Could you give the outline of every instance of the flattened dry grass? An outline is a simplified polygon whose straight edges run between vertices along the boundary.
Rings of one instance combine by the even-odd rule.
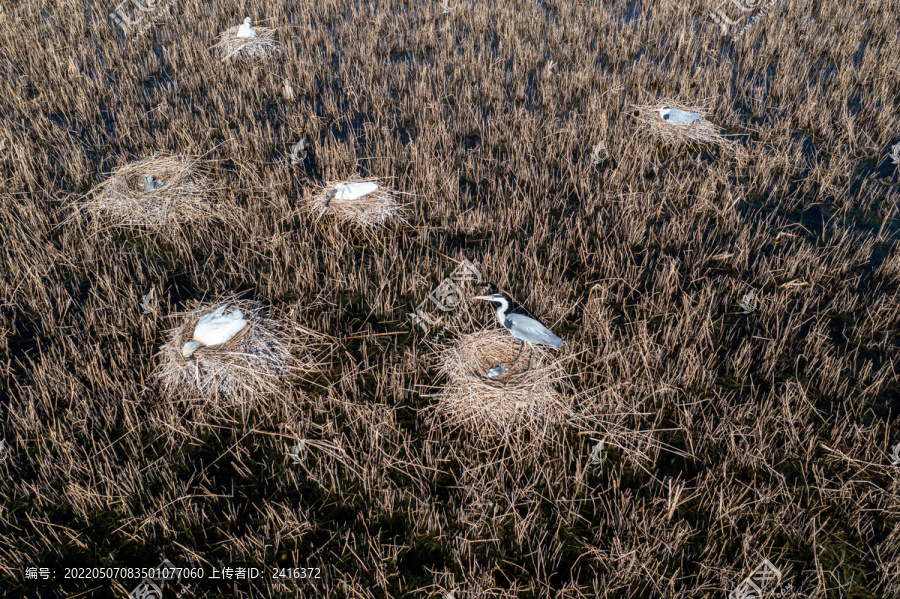
[[[209,222],[214,220],[238,222],[234,206],[215,202],[217,189],[202,160],[196,157],[155,155],[117,168],[107,179],[92,190],[87,201],[76,206],[78,210],[92,216],[92,225],[102,227],[174,231],[187,224]],[[143,176],[150,176],[164,183],[162,187],[149,191],[144,189]]]

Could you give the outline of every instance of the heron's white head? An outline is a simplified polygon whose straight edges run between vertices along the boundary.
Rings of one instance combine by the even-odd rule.
[[[251,21],[252,22],[250,17],[248,17],[244,19],[243,23],[244,25],[249,27],[251,25]]]
[[[196,341],[192,341],[185,343],[181,351],[183,357],[186,359],[190,358],[196,350],[200,348],[202,344]]]
[[[478,299],[488,301],[496,309],[498,318],[502,321],[505,316],[506,311],[510,305],[509,300],[500,293],[491,293],[493,294],[482,296],[475,296],[471,299]]]
[[[665,106],[659,109],[659,111],[660,117],[665,120],[668,120],[671,113],[671,109],[669,106]]]

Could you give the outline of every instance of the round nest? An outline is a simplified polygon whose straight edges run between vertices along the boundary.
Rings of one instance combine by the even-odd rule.
[[[458,423],[473,429],[505,436],[517,429],[525,428],[538,437],[544,437],[554,425],[567,421],[572,416],[571,399],[560,392],[567,379],[563,367],[563,359],[553,355],[551,348],[526,344],[517,360],[521,343],[504,330],[483,331],[464,335],[438,355],[438,368],[446,380],[436,408]]]
[[[631,106],[636,110],[636,117],[650,135],[668,145],[677,146],[694,143],[706,143],[727,146],[734,146],[735,142],[727,138],[718,127],[705,119],[706,109],[701,106],[689,106],[667,99],[651,105],[635,105]],[[660,117],[659,110],[666,106],[676,109],[703,114],[705,117],[686,125],[667,122]]]
[[[253,30],[257,33],[256,37],[245,38],[236,36],[240,26],[231,27],[222,33],[214,47],[221,55],[223,61],[235,60],[248,62],[261,60],[272,55],[277,55],[281,53],[281,43],[274,38],[277,29],[253,25]]]
[[[331,215],[339,221],[364,230],[368,230],[394,222],[405,222],[403,216],[405,212],[404,206],[395,197],[398,193],[380,184],[377,178],[352,178],[344,181],[331,181],[317,194],[305,199],[306,209],[318,219]],[[336,196],[332,197],[339,184],[349,184],[351,183],[375,183],[379,185],[376,191],[355,199],[342,199]]]
[[[198,306],[190,310],[171,316],[180,322],[167,333],[168,341],[159,349],[160,362],[154,375],[164,393],[208,399],[218,399],[235,402],[253,399],[261,395],[276,395],[284,392],[285,378],[295,366],[293,355],[295,338],[287,333],[287,328],[279,322],[262,316],[263,309],[260,304],[247,300],[232,300]],[[240,310],[248,324],[234,337],[224,344],[198,348],[190,358],[183,358],[182,347],[193,338],[194,330],[200,318],[226,304],[228,313],[236,309]]]
[[[134,227],[167,228],[195,221],[207,221],[221,217],[222,211],[209,203],[209,197],[214,189],[198,159],[182,156],[154,156],[117,168],[108,179],[93,189],[82,209],[95,216],[105,217],[115,227]]]

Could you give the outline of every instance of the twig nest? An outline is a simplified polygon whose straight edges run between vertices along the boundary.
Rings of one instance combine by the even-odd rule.
[[[567,421],[572,416],[571,397],[561,392],[567,383],[563,361],[557,350],[543,346],[526,344],[519,355],[521,344],[504,329],[482,331],[465,335],[437,355],[438,368],[446,381],[437,404],[438,411],[447,415],[455,422],[477,431],[504,436],[524,427],[537,436],[544,436],[553,426]]]
[[[214,47],[220,54],[223,61],[235,60],[244,61],[251,61],[260,60],[272,55],[281,54],[281,43],[274,38],[276,28],[253,26],[250,18],[245,18],[242,24],[228,29],[220,35]]]
[[[283,393],[286,377],[297,365],[294,358],[297,340],[283,323],[263,316],[263,306],[249,300],[237,300],[197,306],[188,311],[173,315],[178,324],[167,332],[168,341],[159,349],[160,362],[154,375],[166,394],[233,401],[249,400],[261,395],[275,395]],[[201,322],[205,318],[206,325],[214,325],[215,331]],[[198,336],[197,328],[205,329]]]
[[[730,146],[736,143],[727,138],[719,128],[704,118],[705,108],[698,106],[689,106],[670,100],[663,100],[658,103],[647,105],[634,105],[636,112],[636,117],[650,135],[666,144],[676,146],[692,143],[706,143]]]
[[[218,207],[210,204],[214,189],[206,170],[198,159],[184,156],[161,156],[157,155],[126,165],[115,170],[108,179],[94,188],[81,208],[111,226],[116,227],[170,228],[195,221],[204,222],[228,216]]]
[[[385,186],[376,178],[363,179],[353,178],[348,180],[329,182],[319,193],[305,199],[305,208],[317,218],[332,217],[343,223],[362,229],[372,229],[395,221],[402,222],[405,211],[404,206],[396,198],[397,192]]]

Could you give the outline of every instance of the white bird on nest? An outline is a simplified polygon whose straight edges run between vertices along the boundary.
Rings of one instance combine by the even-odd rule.
[[[247,17],[239,27],[236,37],[241,38],[250,38],[257,37],[257,33],[250,27],[251,22],[251,18]]]
[[[365,182],[361,183],[338,183],[333,191],[325,201],[323,205],[327,206],[332,199],[336,198],[340,200],[354,200],[372,193],[378,189],[378,185],[373,182]]]
[[[211,313],[200,318],[195,328],[192,341],[185,343],[182,349],[182,355],[186,358],[191,357],[196,350],[204,346],[209,347],[223,344],[229,341],[244,329],[248,324],[240,310],[235,310],[226,315],[224,313],[227,303]]]
[[[669,123],[687,125],[703,118],[703,114],[697,113],[689,112],[664,106],[658,110],[661,118]]]

